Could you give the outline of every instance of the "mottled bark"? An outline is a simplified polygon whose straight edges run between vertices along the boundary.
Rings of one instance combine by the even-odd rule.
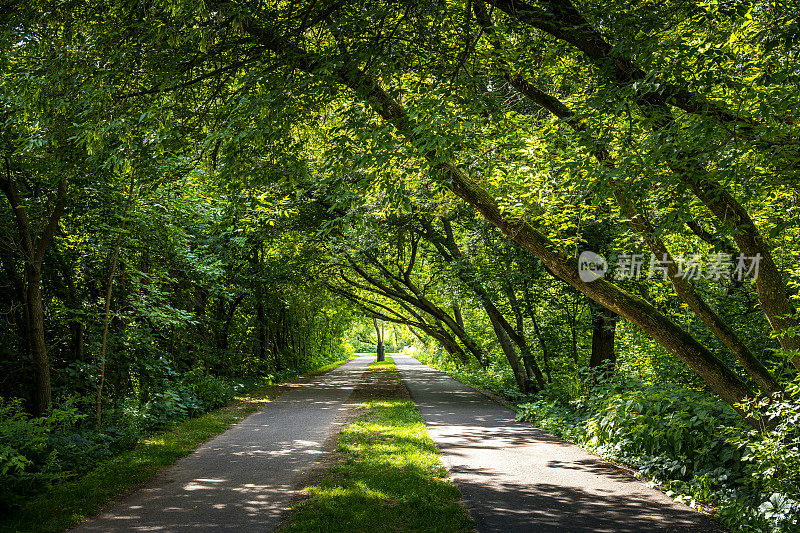
[[[51,407],[51,389],[49,359],[46,347],[44,329],[44,313],[41,288],[41,270],[30,265],[26,267],[26,277],[28,312],[28,325],[29,345],[33,352],[35,368],[34,414],[41,416],[47,414]]]
[[[687,155],[680,162],[671,166],[681,180],[691,187],[696,196],[700,199],[723,225],[731,229],[732,236],[742,254],[750,258],[760,257],[757,276],[755,282],[760,306],[773,330],[778,333],[800,327],[800,322],[789,296],[783,276],[774,261],[771,248],[761,234],[749,214],[727,189],[707,175],[705,169]],[[777,337],[783,349],[795,351],[800,349],[800,336],[784,334]],[[790,360],[796,369],[800,370],[800,354],[793,354]]]

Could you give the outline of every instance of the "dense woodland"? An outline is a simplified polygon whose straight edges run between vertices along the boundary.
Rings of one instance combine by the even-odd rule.
[[[2,3],[0,225],[0,507],[10,509],[172,422],[223,404],[236,392],[365,350],[376,341],[373,319],[384,325],[390,351],[409,344],[419,357],[474,384],[502,391],[520,404],[519,415],[606,456],[631,464],[685,501],[709,508],[731,526],[746,531],[796,530],[800,506],[798,370],[800,366],[800,140],[800,6],[784,1],[614,2],[555,0],[374,1],[10,1]],[[585,250],[603,255],[610,265],[605,277],[585,282],[577,260]],[[625,269],[641,257],[641,274]]]

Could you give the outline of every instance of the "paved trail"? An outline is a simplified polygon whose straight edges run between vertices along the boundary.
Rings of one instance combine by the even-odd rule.
[[[515,422],[513,411],[497,404],[476,391],[409,357],[393,354],[397,366],[428,427],[431,437],[441,449],[441,457],[463,495],[480,532],[682,532],[721,532],[711,520],[685,506],[676,503],[659,491],[649,488],[620,469],[527,424]]]
[[[461,490],[480,532],[649,532],[662,531],[720,532],[710,520],[645,485],[608,463],[533,427],[514,422],[514,413],[471,389],[407,356],[394,354],[395,361],[453,478]],[[336,417],[374,355],[367,354],[327,374],[298,386],[159,474],[143,488],[112,505],[106,512],[72,530],[78,532],[147,531],[170,532],[267,532],[275,529],[302,476],[314,463]]]
[[[81,532],[142,531],[175,532],[182,531],[205,532],[237,531],[241,533],[271,531],[277,526],[280,514],[288,504],[302,473],[313,465],[338,413],[374,356],[361,357],[309,382],[297,386],[229,430],[201,446],[195,453],[182,459],[161,473],[143,488],[114,504],[97,518],[88,521],[72,531]]]

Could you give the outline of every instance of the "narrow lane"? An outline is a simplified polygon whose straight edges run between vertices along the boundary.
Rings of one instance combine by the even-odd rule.
[[[514,412],[490,400],[475,390],[407,356],[393,354],[398,369],[429,430],[430,435],[440,448],[442,460],[462,493],[480,532],[699,532],[723,532],[715,522],[686,506],[675,502],[659,491],[650,488],[623,470],[528,424],[516,422]]]
[[[74,532],[152,531],[165,532],[272,531],[278,524],[280,513],[285,509],[302,474],[313,465],[340,409],[375,356],[365,355],[307,383],[300,384],[222,434],[200,446],[195,452],[159,474],[144,487],[115,503],[101,515],[78,526]]]

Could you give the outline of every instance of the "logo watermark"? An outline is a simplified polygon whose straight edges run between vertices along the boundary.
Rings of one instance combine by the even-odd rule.
[[[588,283],[604,277],[608,270],[608,264],[605,258],[595,252],[589,251],[583,251],[579,257],[579,275],[581,280]]]
[[[746,278],[757,279],[761,255],[747,256],[740,254],[735,257],[729,254],[719,253],[706,255],[696,254],[671,258],[665,253],[660,259],[654,254],[650,254],[648,261],[645,255],[626,252],[616,256],[616,261],[612,262],[615,268],[611,271],[614,279],[629,279],[634,280],[658,278],[663,279],[677,278],[692,281],[703,279],[717,281],[734,279],[741,282]],[[584,251],[579,256],[578,267],[581,280],[588,283],[604,277],[610,272],[609,263],[603,256],[591,251]]]

